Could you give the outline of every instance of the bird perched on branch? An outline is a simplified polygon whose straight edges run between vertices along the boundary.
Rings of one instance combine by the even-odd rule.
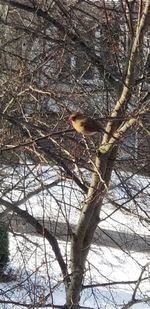
[[[80,113],[75,113],[71,115],[70,114],[69,121],[72,125],[75,130],[79,133],[83,134],[84,135],[89,135],[89,136],[94,134],[98,132],[105,132],[105,131],[101,126],[98,121],[97,121],[90,117],[86,117],[86,116]]]

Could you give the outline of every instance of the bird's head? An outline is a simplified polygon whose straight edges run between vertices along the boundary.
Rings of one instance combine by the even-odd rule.
[[[68,120],[69,120],[70,123],[74,122],[78,119],[80,118],[81,114],[79,113],[74,113],[70,115]]]

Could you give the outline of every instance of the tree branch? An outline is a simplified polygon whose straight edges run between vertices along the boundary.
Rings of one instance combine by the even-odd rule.
[[[86,53],[93,65],[97,67],[101,75],[104,76],[105,74],[105,79],[108,83],[112,85],[112,86],[115,90],[119,87],[121,83],[118,78],[113,74],[105,69],[104,64],[101,58],[97,55],[96,54],[94,48],[91,47],[87,44],[85,42],[79,33],[73,32],[74,31],[67,29],[69,28],[65,26],[57,20],[48,14],[48,12],[44,11],[40,8],[35,6],[33,7],[11,0],[0,0],[1,5],[2,4],[7,4],[13,7],[30,12],[34,14],[38,17],[42,17],[42,18],[50,23],[59,30],[62,34],[67,34],[73,43],[77,43],[77,44],[82,51],[86,52]]]
[[[150,1],[148,0],[145,2],[145,6],[140,20],[137,24],[136,31],[131,50],[128,63],[127,64],[127,68],[124,80],[124,84],[120,97],[115,106],[112,112],[111,117],[117,117],[123,106],[124,106],[131,95],[132,85],[133,87],[134,81],[134,68],[137,57],[137,52],[139,47],[139,43],[141,39],[146,22],[150,7]],[[109,134],[111,132],[112,128],[112,123],[110,120],[107,125],[106,130]],[[108,137],[107,133],[105,136],[104,134],[103,142],[105,143],[108,138]]]
[[[87,285],[83,285],[82,288],[83,290],[86,289],[92,288],[103,287],[118,285],[127,285],[134,284],[136,285],[139,279],[138,280],[126,281],[116,281],[103,283],[91,284]],[[141,279],[141,281],[144,281],[150,278],[148,277],[144,277],[146,278]]]
[[[15,203],[13,203],[13,204],[1,198],[0,199],[0,204],[4,206],[11,211],[15,212],[17,214],[27,222],[33,226],[39,234],[43,236],[47,239],[53,250],[56,257],[58,263],[61,269],[64,278],[67,278],[66,280],[68,280],[67,274],[67,267],[64,261],[56,238],[45,228],[31,215],[26,211],[21,209],[15,205],[17,204]]]

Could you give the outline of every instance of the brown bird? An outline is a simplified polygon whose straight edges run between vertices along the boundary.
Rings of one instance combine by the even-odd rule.
[[[105,131],[97,121],[90,117],[86,117],[86,116],[80,113],[75,113],[71,115],[70,114],[69,121],[72,125],[75,130],[79,133],[80,133],[84,135],[90,135],[88,136],[95,134],[95,133]]]

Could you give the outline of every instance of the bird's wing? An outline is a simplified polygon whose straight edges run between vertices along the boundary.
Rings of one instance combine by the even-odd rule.
[[[103,129],[99,123],[95,120],[89,117],[90,118],[87,118],[83,120],[83,124],[86,130],[89,131],[97,132],[98,131],[102,131]]]

